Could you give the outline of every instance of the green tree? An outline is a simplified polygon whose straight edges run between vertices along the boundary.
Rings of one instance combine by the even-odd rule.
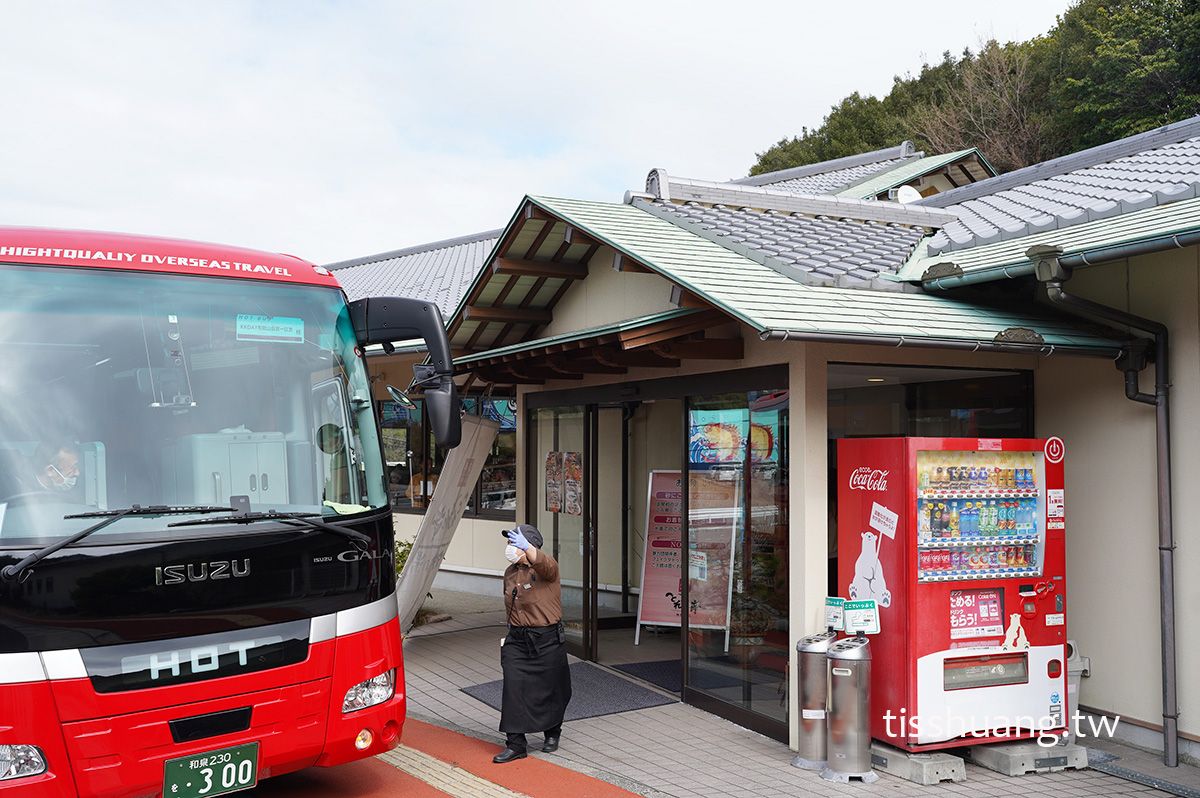
[[[1076,149],[1100,144],[1194,116],[1200,108],[1200,11],[1195,0],[1085,0],[1065,13],[1057,29],[1061,75],[1056,87],[1059,123]]]
[[[782,140],[764,152],[757,154],[757,162],[750,168],[750,175],[756,175],[897,146],[904,140],[914,140],[919,149],[926,144],[911,123],[910,115],[914,109],[941,99],[948,88],[958,81],[956,60],[946,51],[941,62],[934,65],[925,64],[919,76],[894,77],[892,91],[882,100],[855,92],[834,106],[817,129],[802,128],[800,136]]]
[[[855,92],[832,108],[821,127],[815,130],[802,129],[801,136],[782,140],[765,152],[758,154],[758,162],[749,172],[754,175],[843,157],[899,144],[895,137],[898,124],[881,101],[872,96],[864,97]]]
[[[881,100],[854,93],[837,104],[816,129],[802,128],[801,136],[782,140],[758,156],[749,173],[759,174],[893,146],[908,138],[927,151],[943,152],[977,146],[1002,172],[1141,132],[1200,113],[1200,0],[1079,0],[1060,16],[1048,34],[1020,43],[985,43],[976,55],[967,50],[958,59],[945,52],[940,63],[924,65],[919,76],[895,77],[890,93]]]

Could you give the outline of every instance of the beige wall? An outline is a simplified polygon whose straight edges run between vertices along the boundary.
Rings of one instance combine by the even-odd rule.
[[[1123,376],[1110,362],[1066,361],[1046,364],[1037,376],[1038,435],[1057,434],[1067,443],[1068,571],[1068,632],[1091,662],[1091,676],[1081,681],[1080,703],[1153,725],[1162,723],[1155,408],[1125,399]],[[1179,728],[1182,733],[1200,736],[1200,715],[1187,709],[1200,705],[1200,683],[1194,663],[1200,654],[1200,549],[1194,543],[1200,503],[1198,445],[1199,426],[1189,421],[1200,397],[1200,353],[1198,327],[1197,248],[1080,270],[1066,286],[1068,292],[1166,324],[1170,331],[1172,470],[1174,507],[1177,652]],[[1154,393],[1154,366],[1142,373],[1141,391]]]
[[[612,269],[613,251],[605,246],[589,261],[587,278],[573,284],[554,309],[554,318],[541,333],[539,337],[548,337],[595,327],[675,309],[670,303],[671,285],[665,278],[655,274],[627,272],[618,272]]]

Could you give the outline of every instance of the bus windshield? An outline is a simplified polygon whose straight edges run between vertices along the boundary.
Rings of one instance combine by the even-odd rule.
[[[250,280],[6,264],[0,270],[0,448],[0,547],[40,544],[73,534],[95,522],[62,516],[134,506],[234,506],[251,511],[305,512],[334,517],[387,506],[384,471],[379,452],[370,383],[342,293],[333,288]],[[80,545],[244,533],[247,527],[166,527],[184,515],[165,518],[130,516],[106,527]]]

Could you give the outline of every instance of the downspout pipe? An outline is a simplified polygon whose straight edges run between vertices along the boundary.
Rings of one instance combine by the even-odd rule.
[[[1025,252],[1035,266],[1035,275],[1045,284],[1051,301],[1079,314],[1101,319],[1152,334],[1154,338],[1152,354],[1147,342],[1135,342],[1117,361],[1117,367],[1125,373],[1126,398],[1155,406],[1156,420],[1158,533],[1160,576],[1160,596],[1164,755],[1164,764],[1172,768],[1178,766],[1178,715],[1176,669],[1176,653],[1172,509],[1170,463],[1169,392],[1169,330],[1164,324],[1068,294],[1063,289],[1063,285],[1072,275],[1075,266],[1100,262],[1096,255],[1061,258],[1061,249],[1038,245]],[[1155,391],[1153,395],[1139,391],[1138,374],[1147,364],[1151,353],[1155,363]],[[1103,260],[1114,260],[1124,256],[1115,255]]]

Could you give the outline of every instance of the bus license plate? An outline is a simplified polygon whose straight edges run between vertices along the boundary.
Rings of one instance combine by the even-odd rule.
[[[164,781],[163,798],[206,798],[253,787],[257,782],[259,742],[255,742],[169,760],[164,763]]]

